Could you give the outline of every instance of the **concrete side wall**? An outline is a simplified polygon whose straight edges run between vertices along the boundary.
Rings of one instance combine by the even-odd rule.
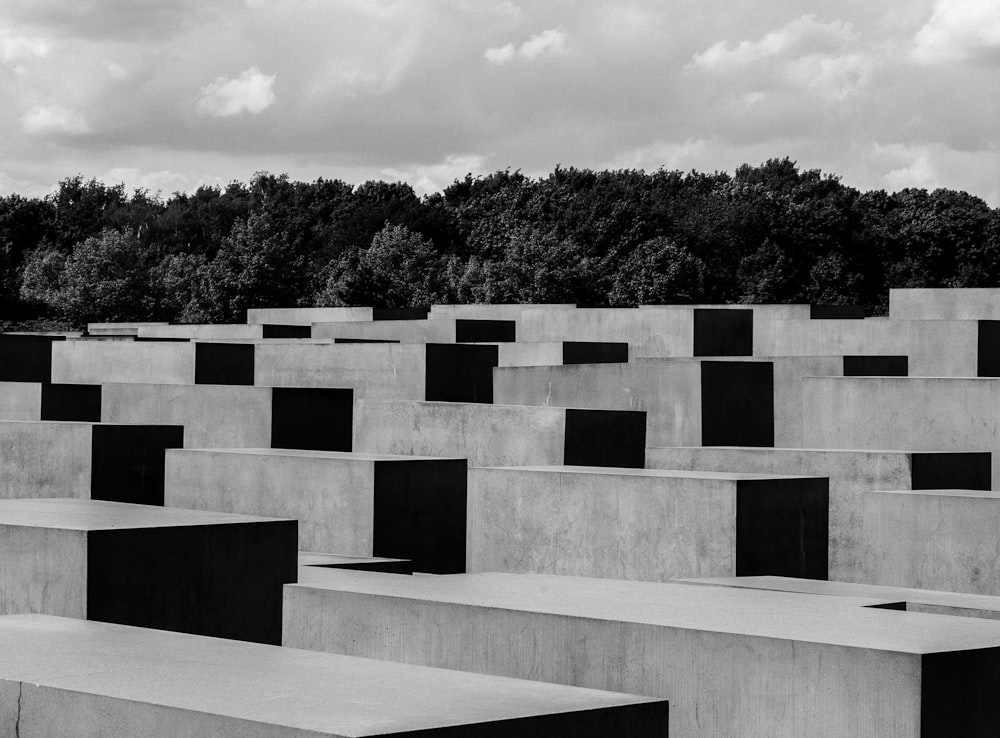
[[[919,493],[894,493],[872,492],[864,498],[863,521],[864,560],[867,568],[867,580],[875,584],[991,595],[1000,595],[1000,507],[1000,499]]]
[[[4,561],[0,569],[0,614],[39,613],[83,619],[87,617],[87,543],[85,531],[38,527],[4,525],[0,522],[0,560]]]
[[[864,501],[867,493],[876,489],[911,489],[910,454],[886,452],[819,451],[802,449],[763,449],[747,447],[703,447],[699,448],[648,448],[647,453],[647,468],[682,470],[823,476],[829,478],[829,576],[833,581],[866,582],[865,556],[862,535]]]
[[[165,338],[216,339],[223,340],[234,339],[245,340],[262,338],[262,327],[258,325],[226,324],[183,324],[175,325],[142,326],[138,328],[138,336],[144,338]]]
[[[661,697],[670,699],[670,735],[710,738],[737,736],[748,738],[842,738],[847,735],[920,737],[920,657],[914,655],[603,620],[597,620],[297,587],[285,587],[283,645],[287,646]]]
[[[29,382],[0,382],[0,420],[40,420],[41,402],[41,383]]]
[[[255,383],[259,386],[294,387],[337,387],[354,389],[356,398],[399,399],[421,400],[425,397],[426,379],[425,347],[417,345],[374,344],[310,345],[297,346],[285,344],[277,346],[257,345],[255,357]]]
[[[383,321],[331,322],[327,323],[318,322],[312,323],[312,336],[317,339],[350,338],[396,340],[403,343],[456,342],[456,324],[454,320],[385,320]]]
[[[773,360],[774,376],[774,447],[796,448],[804,446],[803,381],[804,377],[823,376],[843,376],[843,357],[820,356],[779,357]]]
[[[57,383],[82,383],[86,384],[119,383],[195,384],[195,345],[189,343],[65,341],[52,346],[52,382]]]
[[[1000,379],[932,378],[883,378],[849,377],[845,378],[806,378],[804,386],[804,446],[814,448],[867,449],[899,449],[917,451],[1000,451]],[[998,489],[998,464],[994,453],[993,468],[993,488]]]
[[[271,446],[271,388],[218,385],[106,384],[102,386],[101,417],[104,422],[184,425],[184,447],[191,448],[266,447]]]
[[[38,422],[0,422],[0,498],[90,497],[92,464],[92,426],[85,424]]]
[[[468,571],[528,572],[659,581],[688,576],[721,576],[736,571],[736,481],[504,469],[471,469],[469,473],[469,501],[467,547]]]
[[[87,333],[93,336],[137,336],[140,327],[165,326],[170,325],[165,322],[122,322],[120,323],[88,323],[87,328]]]
[[[559,342],[543,342],[535,343],[513,342],[511,343],[498,343],[498,356],[499,366],[504,367],[558,366],[563,364],[563,344]]]
[[[981,319],[994,320],[1000,319],[1000,289],[992,288],[907,288],[907,289],[889,289],[889,317],[894,319],[927,320],[977,320]]]
[[[358,400],[355,404],[355,420],[353,450],[357,452],[436,456],[468,459],[470,466],[509,466],[558,465],[563,463],[566,422],[565,409],[557,408],[394,401]]]
[[[685,307],[643,309],[604,309],[596,308],[568,310],[552,310],[537,308],[523,311],[519,320],[517,337],[519,341],[535,342],[556,341],[624,341],[630,344],[630,355],[650,357],[691,357],[694,351],[693,309]]]
[[[432,305],[428,317],[432,319],[474,319],[497,320],[517,320],[525,310],[539,309],[552,311],[557,310],[574,309],[576,305],[570,304],[457,304],[453,305]]]
[[[207,451],[170,450],[166,456],[164,497],[165,506],[294,519],[299,520],[299,548],[303,550],[340,553],[359,556],[372,556],[374,461],[312,458],[305,456],[260,455]]]
[[[548,367],[500,368],[494,369],[494,401],[499,404],[580,407],[611,410],[638,410],[647,412],[647,446],[699,445],[702,441],[701,375],[699,362],[672,362],[640,361],[628,364],[589,364]]]
[[[271,308],[247,309],[247,323],[252,325],[267,324],[308,325],[315,322],[355,321],[372,320],[373,310],[369,307],[332,307],[328,308]]]
[[[765,322],[755,326],[754,355],[759,356],[888,355],[907,355],[909,359],[910,376],[943,377],[975,377],[977,373],[978,345],[978,325],[973,321],[901,321],[882,319],[859,320],[794,320]]]

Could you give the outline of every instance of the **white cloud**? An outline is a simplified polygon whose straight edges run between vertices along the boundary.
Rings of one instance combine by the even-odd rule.
[[[423,195],[439,192],[456,180],[464,178],[466,174],[480,174],[485,172],[487,157],[472,155],[448,155],[443,162],[427,165],[417,165],[403,169],[388,168],[382,171],[383,176],[410,184],[418,195]]]
[[[5,31],[0,31],[0,60],[6,63],[16,62],[28,58],[40,58],[48,56],[51,50],[49,42],[42,38],[18,35],[13,35]]]
[[[272,105],[276,99],[273,90],[275,75],[265,75],[256,67],[251,67],[241,73],[239,77],[233,78],[218,77],[216,80],[202,88],[196,107],[198,113],[215,117],[230,117],[244,113],[257,114]]]
[[[104,64],[106,70],[110,77],[116,80],[124,80],[129,78],[129,72],[123,67],[115,62],[108,60],[106,60]]]
[[[931,18],[920,28],[914,39],[913,57],[918,62],[931,64],[960,61],[985,57],[1000,59],[1000,5],[994,0],[937,0]]]
[[[83,134],[89,132],[90,128],[83,114],[59,104],[46,106],[37,106],[33,108],[21,118],[22,127],[25,132],[34,135],[52,133]]]
[[[498,65],[507,63],[517,58],[528,60],[534,60],[544,55],[560,53],[565,50],[568,37],[566,31],[561,28],[551,28],[533,36],[516,47],[512,42],[500,47],[489,47],[483,54],[488,61]]]
[[[810,14],[790,22],[781,28],[768,33],[756,41],[743,41],[731,49],[724,39],[692,57],[691,67],[711,71],[739,68],[752,63],[769,58],[833,53],[855,38],[856,34],[851,24],[838,21],[823,23]]]
[[[161,193],[164,197],[168,197],[174,192],[185,192],[192,191],[202,184],[219,184],[218,180],[209,182],[206,178],[193,177],[187,174],[169,170],[147,171],[132,167],[114,167],[96,178],[109,185],[121,183],[129,189],[145,189],[152,194]]]

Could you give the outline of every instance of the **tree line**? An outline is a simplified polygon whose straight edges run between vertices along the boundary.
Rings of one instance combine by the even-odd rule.
[[[0,197],[0,327],[54,322],[69,327],[104,321],[244,322],[247,307],[361,305],[399,307],[461,302],[552,302],[620,306],[679,303],[774,303],[863,304],[870,315],[885,313],[889,287],[1000,287],[1000,210],[968,193],[946,189],[861,192],[818,170],[802,170],[788,158],[739,167],[734,173],[599,171],[561,167],[539,179],[508,170],[456,180],[441,192],[419,198],[408,184],[373,181],[353,186],[338,180],[292,181],[286,176],[259,172],[251,180],[162,197],[77,176],[64,179],[53,194],[42,198]]]

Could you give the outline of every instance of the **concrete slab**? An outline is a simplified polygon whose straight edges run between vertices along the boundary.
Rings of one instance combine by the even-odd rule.
[[[5,732],[66,738],[74,736],[202,735],[249,738],[316,738],[320,736],[468,736],[488,738],[569,735],[585,737],[612,735],[667,736],[668,704],[661,700],[384,662],[100,623],[91,623],[36,615],[0,617],[0,722]]]
[[[0,420],[33,420],[99,422],[101,418],[101,387],[97,385],[81,385],[26,382],[0,382]]]
[[[353,420],[353,392],[349,389],[327,388],[278,388],[218,385],[129,384],[105,384],[97,389],[102,392],[100,406],[101,416],[106,422],[125,423],[149,423],[181,425],[185,428],[185,448],[236,447],[298,448],[350,451]]]
[[[65,341],[52,346],[52,362],[52,382],[74,384],[129,383],[168,384],[223,384],[254,385],[254,349],[253,345],[220,343],[101,341]]]
[[[247,310],[247,323],[253,325],[262,324],[309,325],[316,322],[357,321],[403,319],[419,319],[428,317],[428,310],[424,308],[383,308],[361,307],[330,307],[326,308],[264,308]]]
[[[259,325],[229,324],[175,324],[171,325],[160,325],[142,326],[138,328],[137,336],[141,338],[166,338],[222,340],[263,338],[263,328]]]
[[[378,557],[356,556],[338,554],[300,551],[298,555],[298,567],[308,566],[368,571],[408,575],[413,575],[412,561],[407,559]]]
[[[285,588],[284,645],[510,676],[531,674],[533,679],[665,697],[671,701],[671,732],[687,736],[797,737],[994,735],[1000,722],[995,695],[1000,647],[1000,622],[872,608],[886,601],[831,599],[805,595],[674,584],[535,575],[478,574],[437,577],[398,577],[360,572],[313,570],[308,579]]]
[[[172,450],[165,463],[164,503],[171,507],[265,515],[299,520],[299,544],[305,550],[338,552],[343,554],[412,559],[414,571],[450,573],[466,571],[467,465],[466,460],[267,449]]]
[[[5,563],[0,572],[0,611],[4,614],[34,612],[271,643],[279,643],[281,623],[281,584],[296,581],[297,562],[296,521],[66,498],[52,499],[0,500],[0,556]]]
[[[822,478],[584,467],[470,468],[469,474],[468,570],[541,573],[661,581],[679,577],[766,573],[826,579],[827,575],[828,481]]]
[[[893,320],[882,318],[870,318],[862,320],[778,320],[760,324],[755,330],[753,352],[754,356],[849,355],[908,355],[909,375],[932,377],[970,377],[1000,374],[1000,337],[990,332],[987,321],[969,321]],[[985,360],[989,365],[980,366]]]
[[[805,378],[803,386],[804,446],[815,448],[900,449],[919,451],[1000,451],[1000,381],[992,378],[885,378],[851,377],[847,378]],[[1000,472],[994,455],[992,488],[1000,488]]]
[[[475,319],[498,320],[517,320],[525,310],[534,309],[552,310],[575,309],[575,304],[464,304],[432,305],[427,317],[431,319]]]
[[[152,322],[122,322],[100,323],[87,323],[87,334],[91,336],[137,336],[140,327],[144,327],[165,326],[170,324],[165,322]]]
[[[54,343],[67,344],[65,336],[58,335],[6,334],[0,333],[0,382],[52,382],[52,347]]]
[[[20,421],[0,421],[0,498],[73,497],[157,505],[163,503],[163,464],[166,449],[183,446],[183,428],[179,426]]]
[[[965,617],[974,617],[996,620],[1000,619],[1000,597],[880,585],[826,581],[775,576],[754,576],[750,577],[726,577],[680,580],[684,583],[790,592],[837,598],[846,597],[852,598],[865,597],[898,601],[904,605],[906,611]]]
[[[922,320],[1000,320],[1000,288],[894,288],[889,290],[889,317],[895,319]]]
[[[366,321],[321,323],[312,323],[312,338],[384,340],[395,340],[404,343],[511,342],[516,340],[516,321],[510,320],[458,319],[444,319]]]
[[[673,359],[638,359],[627,364],[616,364],[494,369],[494,401],[503,404],[585,407],[614,410],[641,410],[647,413],[647,432],[650,446],[737,445],[776,446],[801,446],[803,434],[802,399],[802,378],[808,376],[843,375],[843,357],[795,357],[791,358]]]
[[[447,344],[399,344],[377,343],[343,344],[304,343],[300,344],[278,343],[256,345],[256,383],[261,386],[288,387],[344,387],[353,389],[357,398],[429,400],[463,402],[493,402],[492,370],[498,363],[497,347]]]
[[[595,410],[568,408],[398,401],[359,400],[355,404],[354,450],[359,452],[467,458],[471,466],[585,465],[641,468],[644,464],[646,419],[644,412]]]
[[[932,589],[1000,596],[1000,540],[996,534],[1000,523],[1000,492],[968,490],[915,490],[911,491],[874,491],[865,497],[863,539],[871,583],[923,589]]]
[[[940,453],[893,451],[868,451],[805,449],[765,449],[749,447],[675,447],[646,449],[646,466],[650,468],[717,472],[745,472],[767,474],[813,475],[829,478],[829,578],[841,581],[869,581],[862,536],[864,497],[873,489],[930,489],[943,487],[990,488],[991,460],[989,453]]]
[[[502,367],[521,366],[549,366],[598,363],[618,363],[629,362],[629,344],[622,342],[608,342],[566,341],[535,343],[522,342],[498,343],[498,365]]]

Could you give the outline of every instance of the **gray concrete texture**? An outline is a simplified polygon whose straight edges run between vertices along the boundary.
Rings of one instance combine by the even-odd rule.
[[[644,737],[665,736],[669,705],[661,700],[311,652],[102,623],[90,623],[37,615],[0,617],[0,732],[7,735],[65,738],[84,736],[221,736],[231,738],[302,738],[400,735],[510,737],[635,735]]]
[[[889,317],[895,319],[920,320],[1000,320],[1000,288],[895,288],[889,290]]]
[[[137,336],[141,338],[201,339],[206,340],[223,340],[238,339],[242,340],[263,338],[263,326],[259,325],[229,324],[179,324],[175,325],[153,325],[139,326]]]
[[[996,668],[1000,653],[1000,622],[868,608],[893,603],[882,600],[826,597],[673,584],[534,575],[481,574],[440,577],[392,577],[361,572],[315,570],[298,584],[285,587],[284,645],[383,659],[669,698],[671,734],[689,736],[794,737],[995,735]]]
[[[66,341],[52,348],[52,382],[93,384],[110,383],[188,384],[195,384],[196,374],[195,343],[157,342],[142,342]]]
[[[749,447],[674,447],[647,449],[647,468],[720,472],[737,472],[816,475],[829,478],[829,579],[847,582],[870,582],[872,575],[864,548],[862,533],[865,499],[872,490],[883,489],[906,490],[933,485],[958,486],[989,486],[990,456],[958,453],[952,454],[926,454],[898,451],[865,451],[785,448],[765,449]]]
[[[694,576],[730,576],[751,571],[827,578],[827,480],[820,478],[582,467],[551,467],[543,468],[470,468],[467,555],[468,572],[522,572],[657,581]],[[766,519],[766,531],[754,524]]]
[[[428,315],[429,319],[457,319],[518,320],[524,311],[537,309],[544,310],[571,310],[575,308],[575,304],[454,304],[450,305],[432,305]]]
[[[815,448],[866,449],[898,449],[914,451],[1000,451],[1000,378],[886,378],[850,377],[846,378],[805,378],[803,392],[804,446]],[[992,483],[994,489],[1000,488],[1000,467],[994,452]]]
[[[624,410],[644,410],[647,414],[648,446],[694,446],[703,444],[707,410],[702,403],[706,393],[718,395],[726,391],[723,387],[703,384],[702,363],[769,363],[773,368],[771,385],[766,394],[748,384],[744,393],[747,403],[744,429],[735,427],[732,416],[707,420],[728,429],[730,444],[742,433],[746,438],[749,422],[769,424],[772,428],[773,441],[763,444],[784,447],[801,447],[803,439],[802,378],[810,376],[843,376],[843,356],[804,356],[772,359],[728,357],[724,359],[637,359],[626,364],[590,364],[534,368],[507,367],[494,369],[494,401],[501,404],[585,407]],[[733,378],[725,378],[725,385],[732,386]]]
[[[448,319],[439,318],[420,320],[392,320],[318,323],[312,323],[312,337],[318,339],[356,339],[398,341],[405,344],[434,342],[441,343],[452,343],[462,340],[462,326],[469,323],[469,319]],[[512,334],[516,333],[516,323],[512,321],[503,321],[510,323],[509,328]]]
[[[263,308],[247,310],[247,324],[251,325],[274,324],[297,325],[310,325],[315,322],[354,321],[373,320],[373,309],[369,307],[331,307],[329,308]]]

